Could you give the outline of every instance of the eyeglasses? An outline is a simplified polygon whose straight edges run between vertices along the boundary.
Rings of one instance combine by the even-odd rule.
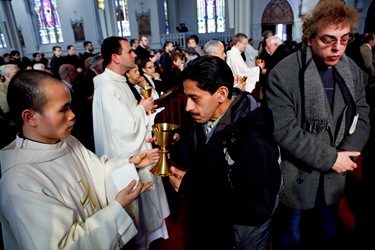
[[[317,35],[322,42],[327,46],[325,47],[331,47],[337,44],[338,42],[339,41],[341,45],[345,46],[353,41],[354,36],[352,34],[348,34],[340,38],[340,40],[339,40],[335,37],[328,35],[319,36],[318,33]]]

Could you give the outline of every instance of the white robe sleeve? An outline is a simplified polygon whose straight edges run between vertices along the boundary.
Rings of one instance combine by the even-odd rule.
[[[117,162],[101,161],[91,152],[85,149],[80,143],[74,142],[72,138],[68,138],[69,144],[67,153],[52,161],[30,164],[19,165],[12,167],[2,179],[1,188],[1,220],[3,225],[6,248],[11,249],[118,249],[138,233],[132,219],[125,210],[113,197],[109,198],[106,193],[107,174],[113,169],[122,166],[126,159]],[[82,185],[80,181],[84,176],[87,189],[87,199],[93,200],[83,203],[86,197],[82,195]]]
[[[102,84],[96,91],[100,92],[100,94],[95,94],[93,111],[95,147],[97,155],[107,154],[109,158],[125,158],[136,154],[140,152],[148,134],[147,129],[148,120],[145,110],[140,104],[138,106],[135,99],[129,88],[130,95],[126,90],[127,85],[122,88],[116,88],[117,86]]]

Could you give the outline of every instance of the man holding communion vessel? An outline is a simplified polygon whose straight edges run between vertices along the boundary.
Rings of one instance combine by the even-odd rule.
[[[237,33],[232,40],[232,47],[227,53],[226,61],[232,71],[234,76],[239,76],[246,75],[247,77],[245,88],[250,94],[255,88],[258,81],[263,68],[265,67],[265,63],[257,60],[255,67],[249,67],[242,58],[241,53],[245,51],[245,49],[248,44],[246,35],[242,33]]]
[[[147,143],[146,139],[151,137],[151,127],[154,118],[157,112],[147,116],[146,112],[151,110],[156,107],[153,98],[141,98],[139,105],[126,80],[125,73],[129,70],[135,67],[135,60],[136,56],[126,39],[119,37],[112,36],[103,40],[101,47],[101,52],[105,68],[104,72],[94,78],[93,124],[96,155],[105,154],[110,158],[120,158],[129,157],[138,153],[143,150],[152,148],[151,143]],[[159,238],[168,238],[168,234],[165,219],[169,214],[169,209],[164,188],[161,178],[152,174],[150,171],[151,166],[138,170],[138,174],[142,182],[154,181],[152,187],[141,195],[138,201],[134,202],[128,206],[128,212],[134,216],[138,232],[133,241],[129,243],[129,247],[134,247],[138,249],[147,249],[152,241]]]
[[[171,148],[171,159],[176,163],[176,167],[171,168],[174,174],[170,176],[170,181],[178,192],[186,198],[191,228],[188,243],[188,249],[237,249],[266,249],[267,246],[272,213],[277,205],[277,198],[281,183],[281,176],[278,161],[278,148],[272,137],[273,126],[272,115],[266,104],[257,102],[248,92],[243,92],[237,88],[233,88],[233,74],[225,61],[215,56],[204,56],[193,61],[183,70],[183,80],[184,92],[187,97],[186,111],[190,113],[192,119],[191,123],[184,124],[178,140]]]

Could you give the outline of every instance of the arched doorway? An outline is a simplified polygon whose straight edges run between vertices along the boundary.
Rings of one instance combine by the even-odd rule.
[[[263,13],[262,18],[262,34],[266,30],[270,30],[274,32],[274,34],[279,36],[283,41],[287,40],[291,41],[292,39],[293,14],[292,8],[286,0],[271,0],[266,7]]]
[[[364,34],[370,32],[371,32],[375,33],[375,3],[373,0],[369,7],[366,17],[365,23]]]

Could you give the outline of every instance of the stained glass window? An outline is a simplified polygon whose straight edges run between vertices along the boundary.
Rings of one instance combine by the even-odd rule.
[[[64,41],[60,22],[59,17],[57,10],[57,5],[56,0],[34,0],[34,8],[37,14],[39,30],[40,35],[42,44],[46,44],[61,43]]]
[[[5,37],[2,29],[0,26],[0,48],[6,48],[7,46],[5,39]]]
[[[118,30],[118,35],[122,37],[127,36],[131,36],[130,27],[129,17],[128,13],[127,4],[127,0],[115,0],[116,15]]]
[[[198,33],[225,32],[225,0],[197,0]]]
[[[164,6],[165,22],[166,34],[169,34],[169,23],[168,19],[169,21],[168,12],[168,7],[167,0],[164,0]]]
[[[105,7],[104,0],[98,0],[98,5],[99,9],[104,10]]]

